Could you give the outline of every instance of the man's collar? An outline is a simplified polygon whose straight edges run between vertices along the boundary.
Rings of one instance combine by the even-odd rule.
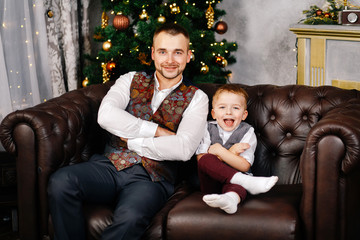
[[[156,75],[156,72],[154,72],[155,86],[155,88],[158,92],[159,90],[159,82]],[[168,89],[162,89],[165,90],[174,90],[176,88],[181,84],[183,80],[183,75],[181,79],[177,84],[176,84],[170,88]]]

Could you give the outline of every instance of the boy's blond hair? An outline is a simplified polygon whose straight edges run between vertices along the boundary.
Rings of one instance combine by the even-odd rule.
[[[240,95],[244,97],[245,98],[245,102],[247,103],[249,97],[246,91],[238,85],[236,84],[225,84],[221,86],[220,86],[216,91],[213,97],[212,101],[212,105],[213,107],[215,103],[220,94],[224,92],[228,92]],[[247,107],[248,106],[245,106],[245,110]]]

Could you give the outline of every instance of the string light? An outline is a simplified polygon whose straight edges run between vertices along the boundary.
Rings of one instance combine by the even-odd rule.
[[[20,80],[22,79],[20,75],[23,74],[22,71],[17,71],[13,69],[9,69],[8,72],[9,72],[9,76],[11,80],[13,83],[9,82],[9,89],[12,91],[19,91],[23,92],[25,90],[26,90],[26,92],[28,87],[24,86],[23,82]],[[27,103],[27,102],[33,95],[32,91],[26,93],[22,93],[23,98],[18,100],[12,100],[13,107],[16,109],[27,107],[31,104]],[[26,29],[27,27],[27,22],[32,19],[29,19],[25,17],[24,16],[23,21],[23,22],[16,26],[11,28],[17,29],[16,28],[16,27],[20,29]],[[34,65],[31,61],[29,60],[33,58],[32,54],[28,54],[30,55],[27,55],[28,61],[28,67],[33,69]],[[1,23],[1,27],[4,29],[8,29],[10,25],[7,25],[9,24],[5,21]],[[24,39],[22,43],[26,45],[31,43],[33,39]],[[35,30],[34,32],[36,37],[41,37],[40,31],[39,30]],[[31,5],[34,8],[38,7],[35,3]],[[42,99],[43,102],[47,101],[47,99]],[[7,11],[7,8],[4,8],[3,11]],[[14,82],[18,82],[15,85]]]

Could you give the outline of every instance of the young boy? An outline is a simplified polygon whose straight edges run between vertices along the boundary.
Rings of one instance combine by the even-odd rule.
[[[211,115],[217,121],[209,121],[204,137],[196,152],[198,161],[198,167],[201,190],[208,195],[203,196],[203,201],[212,207],[217,207],[230,214],[236,213],[238,204],[246,198],[246,190],[253,194],[257,194],[267,192],[273,187],[278,180],[278,176],[266,177],[254,177],[250,172],[250,168],[254,161],[254,154],[257,142],[253,127],[243,121],[248,116],[247,107],[248,94],[242,88],[234,84],[225,84],[218,89],[213,97]],[[220,192],[222,194],[213,194]]]

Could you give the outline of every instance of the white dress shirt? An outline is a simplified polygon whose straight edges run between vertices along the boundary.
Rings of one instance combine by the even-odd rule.
[[[189,160],[196,150],[204,134],[203,130],[206,125],[206,121],[208,112],[208,97],[203,91],[199,90],[196,91],[192,100],[183,114],[182,119],[175,135],[159,137],[155,137],[158,124],[138,118],[125,111],[130,99],[130,86],[133,78],[136,72],[130,72],[121,76],[110,89],[102,101],[98,113],[98,123],[103,128],[114,135],[128,139],[127,145],[130,150],[134,151],[141,156],[144,156],[154,160],[180,160],[184,161]],[[159,90],[158,88],[159,84],[155,74],[155,85],[153,97],[151,103],[152,111],[156,111],[166,96],[179,85],[181,82],[169,89]]]
[[[256,149],[257,143],[257,139],[252,126],[243,137],[240,142],[241,143],[248,143],[251,147],[239,155],[243,157],[251,164],[249,165],[253,165],[254,159],[254,154]],[[196,152],[197,156],[199,154],[208,153],[208,150],[211,145],[210,132],[209,134],[208,128],[206,125],[204,137],[201,142]],[[223,142],[223,144],[225,144],[235,130],[229,132],[224,130],[219,126],[216,121],[209,121],[208,124],[217,124],[218,126],[219,134]]]

